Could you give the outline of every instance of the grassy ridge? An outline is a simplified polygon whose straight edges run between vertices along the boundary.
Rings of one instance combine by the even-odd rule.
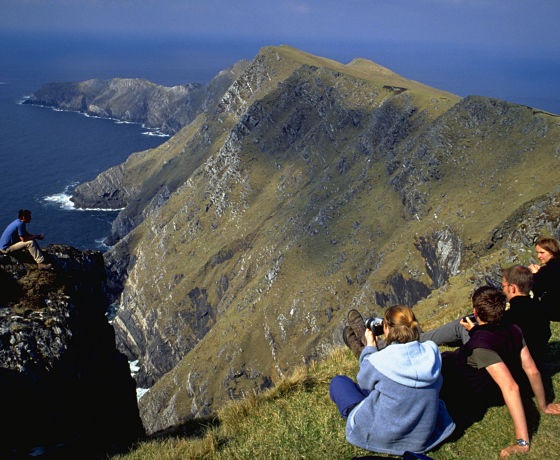
[[[150,460],[177,459],[247,459],[251,458],[294,459],[348,459],[372,454],[345,442],[345,423],[338,413],[328,394],[329,382],[334,375],[343,373],[354,377],[358,370],[357,361],[347,349],[340,348],[333,351],[326,360],[309,366],[296,369],[291,376],[280,380],[274,388],[260,395],[249,395],[244,400],[236,401],[219,411],[215,420],[201,420],[196,428],[184,426],[184,433],[172,435],[141,443],[128,454],[113,458],[124,460],[145,459]],[[428,454],[435,459],[479,459],[498,458],[500,449],[514,442],[513,426],[507,410],[505,406],[489,409],[483,420],[470,427],[461,438],[454,442],[448,442]],[[522,458],[528,459],[557,458],[560,451],[560,416],[540,415],[532,403],[527,410],[532,436],[532,446],[530,452]],[[552,385],[556,400],[560,402],[560,376],[558,364],[560,360],[560,323],[552,323],[552,335],[549,358]]]

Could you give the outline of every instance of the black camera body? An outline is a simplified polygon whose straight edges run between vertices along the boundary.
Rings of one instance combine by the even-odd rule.
[[[384,334],[383,325],[383,318],[377,317],[373,317],[371,318],[366,318],[364,322],[366,328],[372,331],[375,336],[383,335]]]
[[[465,322],[467,322],[467,318],[468,318],[475,324],[477,324],[477,320],[474,314],[472,314],[464,317],[461,319]]]

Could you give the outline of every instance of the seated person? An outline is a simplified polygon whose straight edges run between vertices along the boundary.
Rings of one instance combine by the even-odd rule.
[[[366,344],[359,357],[360,365],[356,383],[347,376],[339,375],[333,378],[330,385],[330,395],[346,422],[346,437],[349,442],[366,450],[402,456],[405,451],[420,453],[430,450],[447,438],[453,432],[455,425],[438,395],[442,384],[441,369],[441,357],[437,345],[431,341],[419,343],[419,326],[411,309],[403,306],[394,306],[386,310],[383,320],[383,330],[387,346],[380,351],[376,346],[376,338],[370,329],[365,329],[363,319],[355,309],[349,313],[350,325],[355,324],[357,329],[352,332],[353,341],[363,336]]]
[[[509,304],[503,316],[504,322],[517,324],[521,330],[532,357],[540,368],[551,336],[550,325],[543,306],[530,295],[533,283],[533,276],[529,268],[521,265],[515,265],[503,270],[502,275],[502,289]],[[421,333],[421,341],[431,340],[440,345],[458,346],[467,342],[470,338],[469,331],[474,325],[472,319],[465,317],[451,322],[433,330]]]
[[[521,329],[527,346],[538,367],[542,369],[542,364],[551,334],[550,325],[544,305],[532,297],[533,275],[528,267],[520,265],[515,265],[504,270],[502,280],[502,289],[507,299],[509,305],[504,313],[503,322],[517,324]]]
[[[0,251],[6,254],[23,249],[27,249],[37,264],[38,269],[47,270],[52,268],[51,264],[46,264],[44,256],[36,240],[44,240],[44,234],[32,234],[27,231],[27,225],[32,221],[31,211],[21,208],[18,212],[18,218],[10,223],[3,232],[0,238]]]
[[[515,324],[502,322],[507,298],[502,291],[486,286],[476,290],[473,296],[473,312],[476,322],[469,332],[470,339],[456,350],[442,353],[442,363],[443,386],[440,394],[456,424],[462,428],[480,417],[489,406],[506,404],[514,425],[516,443],[503,449],[500,454],[502,458],[515,453],[523,453],[529,450],[529,434],[519,384],[525,375],[535,396],[539,409],[546,414],[560,414],[560,404],[547,404],[540,373],[526,345],[520,328]]]
[[[535,264],[529,265],[529,269],[534,273],[534,291],[538,300],[542,302],[547,312],[548,319],[552,321],[560,321],[560,243],[553,238],[548,238],[544,237],[538,239],[536,243],[536,253],[541,265]]]

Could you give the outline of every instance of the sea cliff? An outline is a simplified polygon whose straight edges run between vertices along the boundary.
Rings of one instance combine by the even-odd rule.
[[[137,406],[135,386],[126,357],[116,349],[114,331],[107,319],[106,275],[101,252],[79,251],[67,246],[51,245],[45,251],[47,259],[54,266],[50,271],[37,270],[31,257],[24,251],[0,256],[0,276],[2,287],[0,294],[0,405],[5,423],[0,433],[0,457],[5,458],[21,458],[43,454],[53,458],[106,458],[107,453],[115,453],[126,449],[144,433]]]
[[[359,58],[345,65],[285,46],[264,48],[238,73],[221,95],[159,148],[134,154],[125,162],[77,188],[77,196],[108,208],[123,207],[113,226],[110,250],[104,255],[112,297],[120,306],[113,324],[119,350],[141,365],[136,382],[151,389],[140,399],[140,413],[147,432],[152,433],[213,412],[229,401],[268,387],[298,365],[311,363],[342,343],[341,334],[348,308],[356,308],[366,315],[380,314],[386,306],[398,303],[413,306],[425,324],[459,307],[468,311],[470,292],[483,283],[499,283],[501,266],[531,261],[534,240],[542,233],[560,238],[559,195],[560,129],[558,116],[504,101],[477,96],[462,98],[402,77],[374,63]]]

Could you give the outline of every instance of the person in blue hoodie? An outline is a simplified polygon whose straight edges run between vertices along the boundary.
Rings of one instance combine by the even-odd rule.
[[[406,452],[423,453],[436,447],[454,431],[455,425],[439,395],[442,384],[441,368],[442,364],[440,352],[436,344],[430,341],[419,343],[420,327],[411,309],[405,306],[393,306],[386,310],[383,320],[383,330],[387,346],[378,352],[376,337],[370,329],[365,329],[365,346],[359,357],[360,367],[357,377],[357,383],[347,376],[337,374],[330,383],[330,396],[341,414],[346,420],[346,438],[352,444],[369,451],[402,456]]]

